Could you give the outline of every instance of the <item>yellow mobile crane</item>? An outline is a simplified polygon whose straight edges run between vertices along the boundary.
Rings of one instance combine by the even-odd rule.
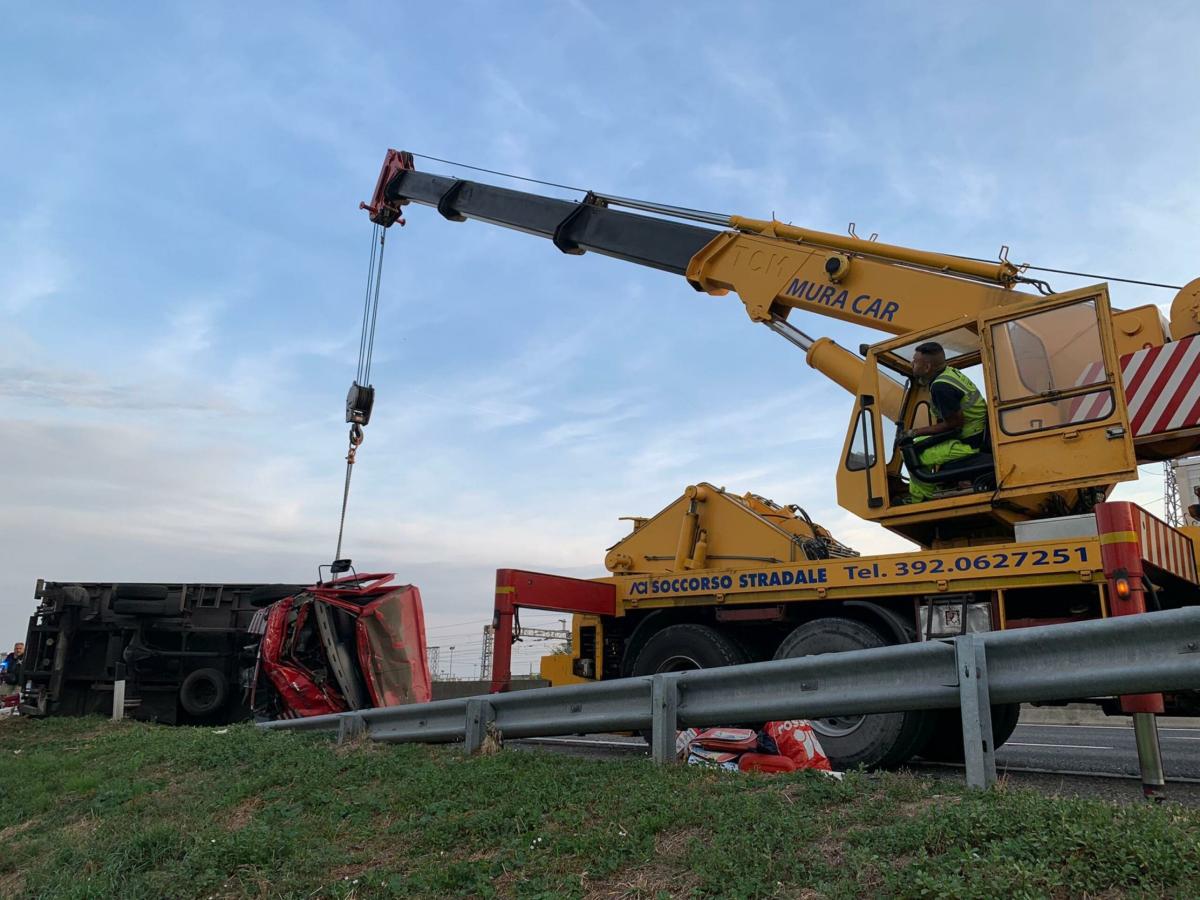
[[[682,275],[699,292],[738,295],[752,321],[763,323],[803,350],[809,364],[853,394],[853,408],[836,475],[839,505],[918,544],[917,552],[860,558],[795,507],[699,482],[653,517],[633,517],[633,531],[606,553],[607,578],[588,581],[510,570],[497,573],[493,690],[505,689],[520,607],[573,612],[574,656],[545,658],[541,673],[555,684],[854,649],[975,631],[1071,621],[1200,603],[1199,529],[1174,529],[1132,504],[1105,501],[1116,483],[1137,479],[1137,463],[1173,458],[1200,449],[1200,278],[1176,295],[1169,326],[1154,305],[1112,311],[1105,284],[1057,294],[1005,258],[986,262],[769,222],[591,194],[578,203],[416,171],[412,154],[389,151],[367,210],[376,225],[393,225],[405,203],[427,204],[452,221],[477,219],[549,238],[564,253],[594,252]],[[913,378],[914,348],[930,340],[943,345],[949,366],[970,371],[989,399],[983,451],[935,470],[923,466],[910,444],[885,440],[885,420],[905,431],[932,422],[930,390]],[[839,765],[893,765],[918,754],[943,759],[963,752],[956,714],[917,711],[817,722],[826,750]],[[825,338],[813,339],[787,321],[793,309],[813,312],[887,332],[891,337],[853,353]],[[1126,712],[1163,713],[1164,697],[1122,697]],[[905,471],[937,487],[930,501],[910,503]],[[1016,707],[994,709],[997,747],[1016,725]],[[1175,711],[1194,711],[1194,695],[1167,698]]]

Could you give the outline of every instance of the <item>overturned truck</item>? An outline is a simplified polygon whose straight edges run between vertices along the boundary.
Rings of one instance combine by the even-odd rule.
[[[429,700],[430,691],[421,600],[416,586],[394,584],[393,574],[354,575],[315,586],[292,584],[203,584],[39,582],[34,595],[39,605],[30,620],[22,679],[21,714],[33,716],[111,714],[116,681],[125,681],[123,714],[135,719],[173,724],[224,724],[251,719],[289,718]]]

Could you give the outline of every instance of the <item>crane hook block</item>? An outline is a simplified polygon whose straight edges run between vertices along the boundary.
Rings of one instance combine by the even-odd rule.
[[[346,422],[361,426],[367,425],[370,419],[375,395],[373,386],[363,386],[354,381],[346,397]]]

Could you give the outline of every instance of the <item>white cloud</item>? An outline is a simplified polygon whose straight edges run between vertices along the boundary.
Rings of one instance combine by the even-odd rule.
[[[144,355],[148,363],[159,370],[176,374],[193,370],[199,358],[212,348],[215,329],[215,319],[221,304],[215,301],[202,301],[181,306],[170,313],[168,319],[168,327],[165,333],[148,341]]]
[[[14,408],[37,411],[40,415],[67,410],[94,409],[116,409],[145,411],[178,410],[228,411],[228,404],[208,391],[179,391],[179,385],[146,380],[138,382],[109,380],[96,373],[38,366],[0,366],[0,399],[13,400]]]
[[[568,5],[578,14],[580,18],[593,28],[599,31],[607,32],[609,29],[605,22],[594,12],[589,4],[583,0],[567,0]]]
[[[0,218],[0,311],[14,316],[53,298],[72,278],[71,265],[61,250],[48,207],[41,206],[5,225]]]

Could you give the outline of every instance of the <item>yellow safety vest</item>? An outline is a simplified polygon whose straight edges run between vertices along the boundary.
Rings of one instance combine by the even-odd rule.
[[[966,438],[981,434],[985,430],[987,422],[987,406],[984,398],[973,382],[958,369],[947,366],[934,379],[931,386],[940,382],[954,386],[964,394],[960,407],[964,421],[961,431],[961,437]],[[946,419],[945,414],[935,406],[935,411],[940,422]]]

